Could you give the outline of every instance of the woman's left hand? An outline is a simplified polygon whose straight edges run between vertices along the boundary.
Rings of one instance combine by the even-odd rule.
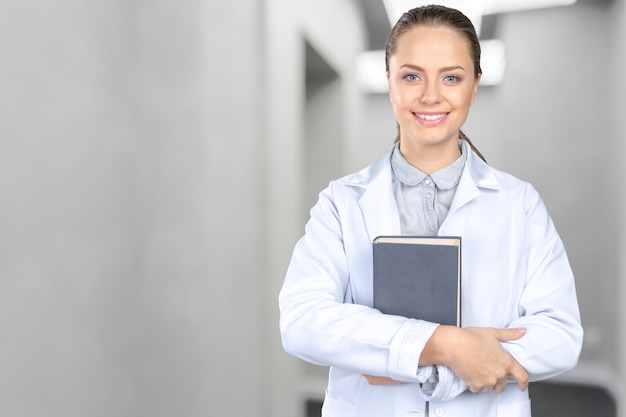
[[[388,377],[376,376],[368,375],[364,374],[363,376],[366,378],[367,382],[371,385],[396,385],[401,384],[401,381],[399,381],[392,379]]]

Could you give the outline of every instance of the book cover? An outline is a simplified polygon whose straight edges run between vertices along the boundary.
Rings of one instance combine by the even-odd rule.
[[[373,242],[373,272],[374,307],[384,313],[419,319],[443,324],[460,326],[461,308],[460,298],[461,280],[461,237],[379,236]]]

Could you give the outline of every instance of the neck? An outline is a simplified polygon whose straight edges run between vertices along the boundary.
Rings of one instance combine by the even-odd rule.
[[[432,145],[418,145],[414,144],[409,141],[400,141],[400,151],[404,158],[413,166],[428,175],[450,165],[462,155],[457,141],[450,141],[442,144]]]

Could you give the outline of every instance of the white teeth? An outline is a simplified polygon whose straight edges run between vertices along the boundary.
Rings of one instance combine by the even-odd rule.
[[[416,114],[417,117],[426,120],[433,121],[441,118],[445,116],[447,114],[445,113],[441,113],[443,114],[430,115],[420,114]]]

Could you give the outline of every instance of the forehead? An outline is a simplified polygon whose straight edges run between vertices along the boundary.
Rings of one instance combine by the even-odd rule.
[[[405,32],[399,36],[397,40],[395,53],[390,58],[391,62],[395,61],[400,65],[408,63],[419,65],[428,62],[446,61],[441,65],[454,65],[472,63],[469,41],[459,32],[451,28],[444,26],[418,26]]]

